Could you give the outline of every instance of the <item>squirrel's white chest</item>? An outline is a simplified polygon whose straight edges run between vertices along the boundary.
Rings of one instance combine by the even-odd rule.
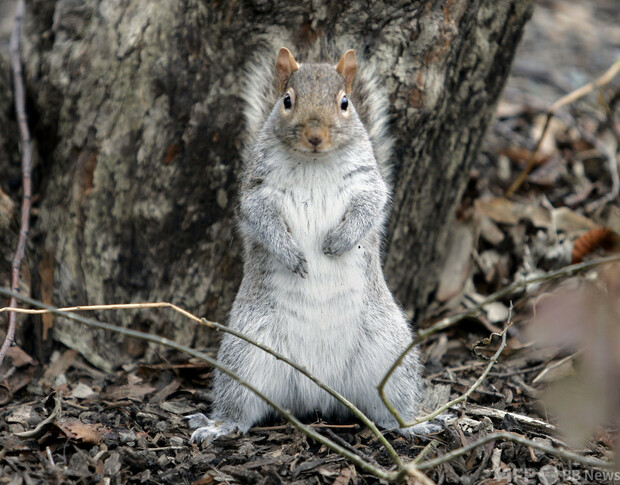
[[[303,251],[307,253],[307,257],[322,256],[321,246],[328,232],[337,226],[342,219],[346,208],[346,202],[342,196],[336,193],[335,188],[327,186],[322,187],[317,184],[307,183],[302,185],[287,187],[282,193],[282,212],[285,223],[292,237]]]
[[[276,284],[280,289],[283,300],[295,307],[305,323],[315,329],[337,326],[345,320],[355,319],[360,311],[364,284],[364,246],[357,247],[339,256],[324,255],[322,247],[328,233],[341,223],[350,199],[350,191],[343,189],[341,176],[328,166],[309,166],[303,170],[284,172],[279,181],[280,207],[283,220],[296,244],[304,254],[308,265],[308,274],[303,278],[280,265],[274,276]]]
[[[316,264],[334,262],[334,258],[324,255],[322,249],[323,243],[328,233],[336,227],[342,221],[350,198],[349,191],[343,188],[342,179],[339,175],[339,170],[333,168],[333,164],[315,164],[307,162],[298,166],[283,170],[278,182],[279,205],[283,220],[298,247],[306,254],[309,264]]]

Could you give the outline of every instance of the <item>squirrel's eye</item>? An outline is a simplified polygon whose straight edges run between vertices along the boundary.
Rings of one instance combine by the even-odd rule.
[[[287,93],[284,98],[283,100],[284,108],[288,110],[289,109],[291,109],[292,105],[292,103],[291,98],[289,93]]]
[[[342,111],[346,111],[348,107],[348,100],[346,96],[343,96],[341,100],[341,102],[340,106]]]

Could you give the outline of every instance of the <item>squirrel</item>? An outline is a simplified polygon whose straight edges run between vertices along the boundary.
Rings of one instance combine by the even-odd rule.
[[[328,63],[298,63],[287,48],[282,47],[277,56],[274,69],[258,63],[251,72],[245,90],[246,122],[250,135],[240,181],[238,221],[244,249],[243,278],[229,317],[229,328],[237,330],[290,358],[355,404],[381,428],[395,428],[399,426],[381,400],[376,386],[413,337],[407,319],[385,282],[380,256],[382,237],[390,206],[389,163],[392,141],[387,134],[387,101],[371,71],[359,72],[355,52],[348,49],[335,66]],[[346,417],[346,408],[303,375],[271,355],[230,334],[224,334],[217,359],[298,418],[319,412],[323,417]],[[236,432],[246,433],[252,426],[267,419],[274,413],[270,406],[225,373],[214,372],[213,408],[210,419],[199,413],[186,417],[194,431],[189,441],[198,443]],[[386,385],[386,394],[405,421],[416,418],[421,399],[421,366],[416,348],[409,352]],[[437,431],[438,427],[420,425],[397,430],[406,437]]]

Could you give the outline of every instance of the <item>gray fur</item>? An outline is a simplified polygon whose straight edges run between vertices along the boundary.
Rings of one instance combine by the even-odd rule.
[[[295,93],[295,107],[284,115],[283,94],[270,102],[263,79],[273,62],[269,61],[251,68],[249,81],[248,126],[252,146],[247,149],[240,190],[239,225],[244,245],[244,276],[230,315],[229,326],[298,362],[323,382],[342,393],[382,428],[397,428],[397,423],[380,400],[376,386],[399,354],[413,339],[405,316],[386,285],[380,262],[380,243],[389,208],[389,191],[381,165],[387,163],[391,141],[385,134],[386,106],[365,105],[365,119],[374,126],[363,126],[352,94],[350,109],[339,112],[336,101],[345,84],[331,64],[304,64],[292,74],[286,88]],[[325,418],[346,416],[346,409],[335,399],[285,363],[231,335],[224,335],[217,359],[283,407],[300,416],[321,413]],[[191,426],[197,428],[190,440],[198,442],[238,431],[243,433],[273,414],[269,406],[228,376],[216,370],[214,380],[214,400],[211,419],[196,414],[188,418]],[[422,389],[417,351],[410,352],[387,384],[386,393],[406,421],[416,418]],[[329,145],[325,152],[313,153],[300,145],[300,130],[310,122],[329,128]],[[399,430],[407,436],[424,430],[419,428]],[[370,93],[376,88],[371,79]]]

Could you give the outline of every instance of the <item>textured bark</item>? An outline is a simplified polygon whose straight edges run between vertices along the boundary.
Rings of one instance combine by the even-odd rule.
[[[442,251],[459,197],[508,71],[520,35],[531,9],[531,0],[359,2],[196,1],[140,0],[36,0],[28,3],[25,61],[28,83],[38,117],[36,133],[42,155],[40,216],[36,225],[42,241],[38,257],[53,260],[53,301],[56,305],[167,300],[212,319],[224,321],[241,276],[240,246],[234,231],[234,205],[241,144],[243,107],[239,98],[244,65],[260,45],[274,54],[284,38],[300,60],[317,40],[347,36],[358,52],[375,58],[393,104],[393,126],[397,144],[397,172],[393,216],[388,238],[387,279],[403,305],[422,310],[436,283]],[[200,346],[210,343],[209,333],[168,312],[120,312],[105,318]],[[104,368],[119,362],[119,339],[56,320],[55,336]],[[129,348],[133,356],[142,349]]]
[[[16,202],[20,196],[19,190],[21,182],[21,173],[18,146],[19,135],[14,113],[13,100],[11,88],[9,63],[0,56],[0,285],[8,287],[10,283],[11,262],[17,242],[18,234],[18,226],[16,219],[19,213],[19,207]],[[0,339],[4,334],[4,328],[0,327]]]

